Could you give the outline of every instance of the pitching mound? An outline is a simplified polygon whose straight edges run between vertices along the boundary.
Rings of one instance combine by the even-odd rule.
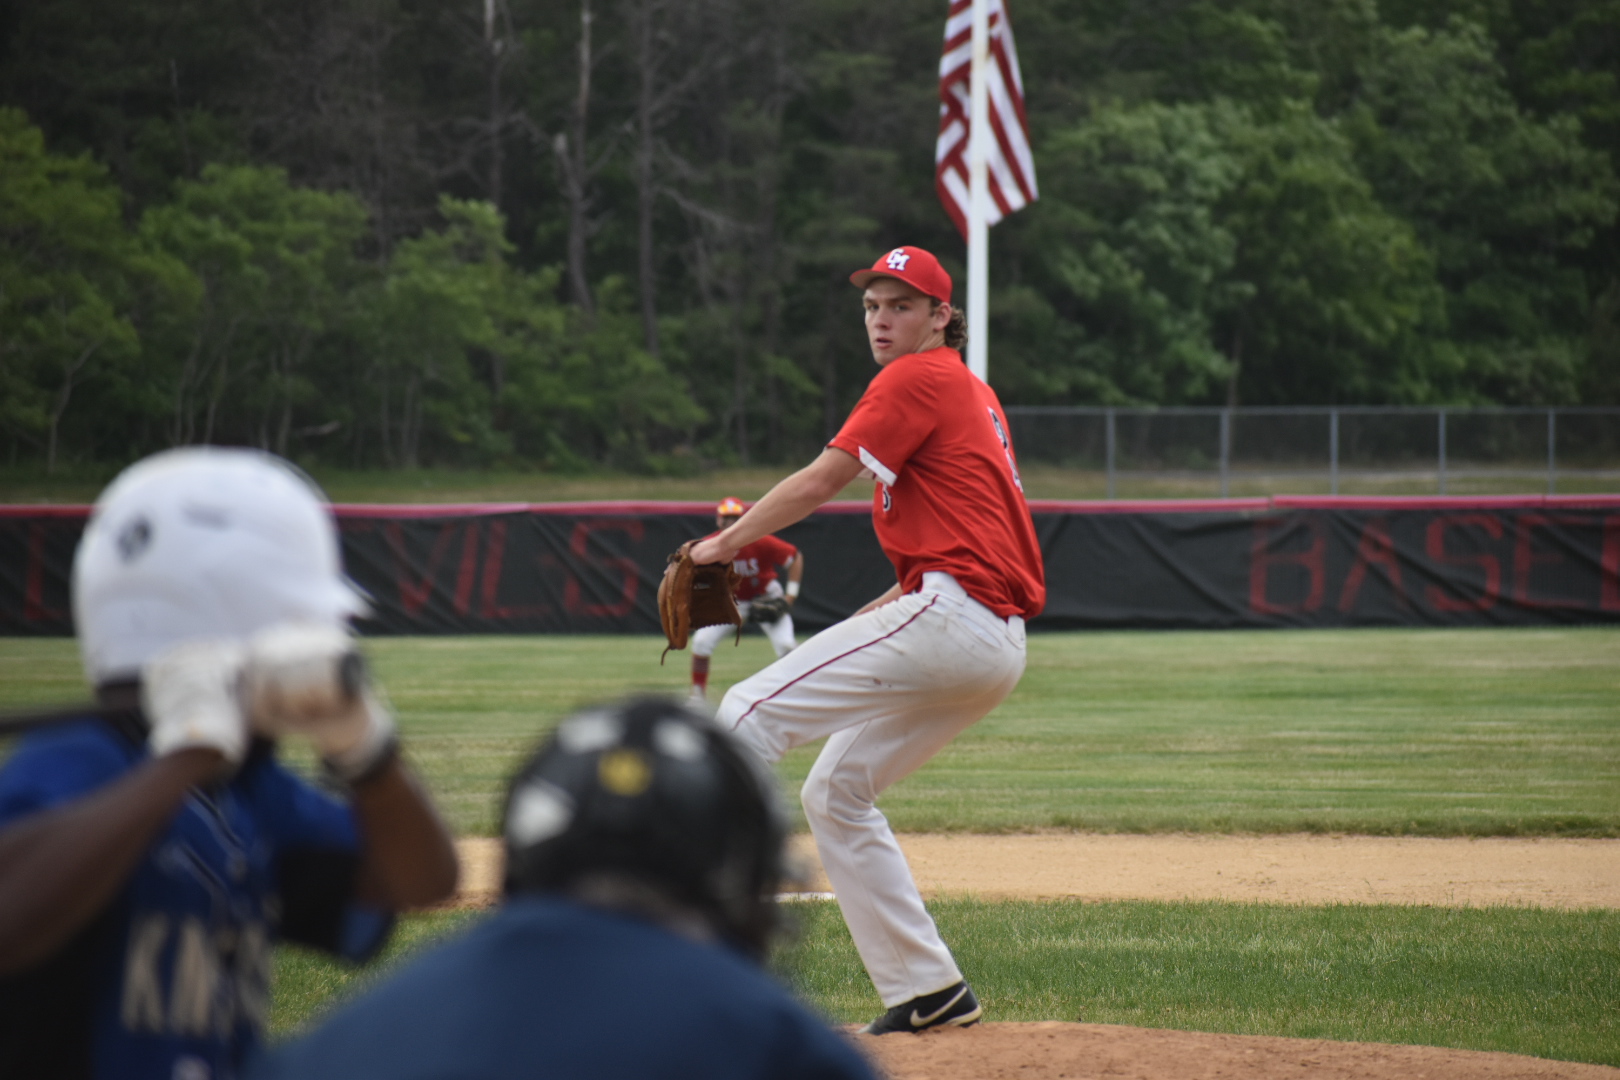
[[[1620,1080],[1620,1069],[1513,1055],[1427,1047],[1198,1033],[1079,1023],[988,1023],[964,1030],[931,1032],[923,1035],[851,1036],[889,1080],[1203,1080],[1209,1078],[1256,1080],[1413,1080]]]

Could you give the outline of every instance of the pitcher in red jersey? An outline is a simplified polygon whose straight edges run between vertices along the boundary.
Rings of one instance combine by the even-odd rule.
[[[960,732],[993,710],[1015,687],[1025,667],[1024,621],[1040,612],[1045,602],[1044,569],[1002,409],[994,391],[967,370],[959,353],[967,338],[959,313],[950,305],[951,279],[930,252],[900,246],[850,277],[863,294],[869,343],[879,370],[838,434],[813,463],[779,483],[734,524],[693,549],[699,562],[726,561],[744,546],[802,519],[864,471],[874,477],[873,518],[879,542],[895,568],[896,584],[849,619],[822,632],[724,695],[717,718],[772,763],[798,744],[828,738],[801,792],[806,815],[853,939],[887,1010],[864,1030],[874,1034],[973,1024],[983,1012],[924,906],[889,824],[874,804],[879,793],[926,762]]]

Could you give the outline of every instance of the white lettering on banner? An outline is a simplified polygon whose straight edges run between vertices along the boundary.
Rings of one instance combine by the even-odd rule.
[[[911,256],[902,249],[894,249],[887,257],[886,264],[889,269],[904,272]]]
[[[1024,490],[1012,451],[1009,439],[998,416],[993,408],[986,407],[999,440],[1004,450],[1015,487],[1021,492]]]
[[[131,930],[125,959],[124,981],[120,1017],[125,1029],[132,1031],[162,1032],[164,1024],[164,1013],[161,983],[158,971],[158,957],[168,937],[168,920],[163,914],[150,914],[136,921]]]

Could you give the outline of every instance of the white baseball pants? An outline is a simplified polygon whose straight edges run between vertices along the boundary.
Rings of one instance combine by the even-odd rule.
[[[795,631],[791,613],[785,613],[774,622],[760,624],[778,658],[784,656],[796,647]],[[726,624],[698,628],[692,632],[690,644],[694,656],[712,656],[720,640],[736,636],[737,628]],[[773,580],[766,586],[763,596],[773,598],[785,595],[779,581]],[[737,601],[739,611],[746,625],[750,607],[750,601]]]
[[[968,596],[950,575],[930,571],[919,591],[828,628],[762,671],[731,688],[719,707],[717,719],[772,764],[790,749],[827,736],[800,796],[824,867],[865,966],[886,1008],[950,986],[963,978],[926,909],[886,817],[874,806],[878,794],[922,765],[963,730],[990,712],[1015,687],[1026,665],[1023,619],[1001,618]]]

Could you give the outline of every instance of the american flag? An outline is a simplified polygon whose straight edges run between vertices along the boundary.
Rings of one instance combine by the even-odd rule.
[[[1038,198],[1034,166],[1028,139],[1023,90],[1014,41],[1002,0],[988,0],[989,60],[986,73],[991,131],[987,161],[989,207],[986,224],[992,225]],[[940,67],[940,122],[936,147],[936,190],[948,214],[966,238],[970,190],[969,163],[972,0],[951,0]]]

